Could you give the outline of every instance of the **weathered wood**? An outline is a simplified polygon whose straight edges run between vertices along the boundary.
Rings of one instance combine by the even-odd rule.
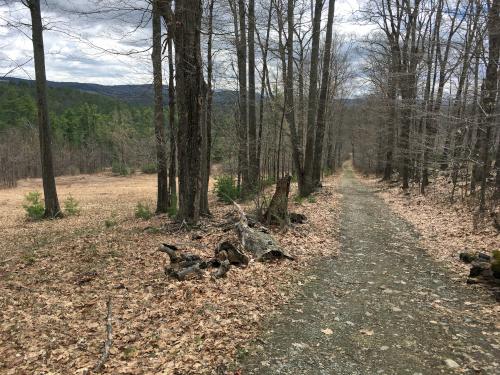
[[[197,255],[193,254],[186,254],[180,253],[178,247],[174,245],[164,243],[159,246],[158,250],[165,253],[169,255],[170,260],[171,264],[179,263],[184,262],[189,262],[193,263],[200,262],[203,260]]]
[[[268,208],[264,216],[264,219],[267,224],[276,224],[284,226],[289,224],[288,203],[288,199],[290,188],[291,176],[286,176],[277,181],[276,189]]]
[[[227,258],[231,264],[236,265],[247,265],[249,262],[249,257],[247,256],[239,250],[231,242],[227,241],[222,241],[224,242],[219,243],[215,251],[216,258],[223,252],[227,253]]]
[[[274,238],[270,234],[259,231],[249,227],[247,218],[243,210],[237,203],[233,202],[239,214],[239,220],[236,225],[236,228],[239,238],[244,249],[252,253],[256,260],[263,261],[280,258],[286,258],[291,260],[295,259],[290,254],[280,247]]]
[[[106,327],[106,338],[104,346],[103,352],[100,359],[94,368],[94,372],[100,372],[102,369],[109,356],[110,351],[112,343],[112,309],[111,298],[109,297],[106,304],[107,308]]]
[[[461,252],[459,255],[460,260],[465,263],[471,263],[475,261],[482,261],[489,262],[492,258],[488,255],[480,252]]]
[[[179,281],[183,281],[189,278],[201,277],[203,275],[203,271],[200,267],[200,263],[194,263],[193,265],[183,268],[178,269],[170,267],[165,267],[165,274],[170,277],[177,279]]]
[[[213,275],[214,278],[221,278],[226,277],[227,272],[230,270],[231,265],[229,260],[227,258],[226,260],[222,261],[216,272]]]
[[[299,213],[291,213],[289,215],[290,221],[291,223],[300,224],[304,224],[307,219],[308,218],[304,215]]]

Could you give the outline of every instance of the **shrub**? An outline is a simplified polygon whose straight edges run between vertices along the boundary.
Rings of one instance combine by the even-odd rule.
[[[294,201],[295,203],[300,205],[304,203],[305,198],[299,195],[295,195],[297,196],[294,196]]]
[[[135,213],[135,217],[141,219],[146,220],[150,219],[153,215],[148,204],[144,203],[138,202],[136,206]]]
[[[110,228],[116,225],[117,223],[116,214],[113,213],[110,218],[109,218],[105,220],[105,226],[106,228]]]
[[[237,186],[233,177],[228,175],[221,175],[223,176],[216,177],[215,181],[214,190],[218,199],[228,204],[240,197],[240,190]]]
[[[119,162],[113,162],[112,165],[112,172],[113,174],[123,176],[127,176],[131,174],[131,170],[130,169],[125,163]]]
[[[32,249],[25,249],[22,254],[22,259],[26,265],[31,265],[35,263],[36,262],[36,258],[35,251]]]
[[[261,183],[263,188],[271,186],[276,183],[275,178],[271,176],[266,177],[268,178],[263,179]]]
[[[148,163],[150,164],[143,165],[141,168],[141,172],[145,174],[153,174],[157,173],[157,165],[154,163]]]
[[[316,197],[312,195],[309,195],[307,198],[308,202],[311,203],[316,203]]]
[[[65,213],[71,216],[72,215],[76,215],[80,213],[79,202],[74,198],[70,195],[64,202],[64,209]]]
[[[25,204],[23,204],[23,208],[24,208],[29,219],[34,220],[40,220],[44,217],[45,209],[43,199],[41,199],[41,193],[36,191],[28,193],[25,197]]]
[[[172,195],[171,198],[171,203],[167,210],[167,213],[169,217],[174,217],[176,216],[178,211],[177,204],[177,197],[176,195]]]

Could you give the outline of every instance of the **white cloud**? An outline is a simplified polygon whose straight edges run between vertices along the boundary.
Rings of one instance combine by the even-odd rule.
[[[148,16],[144,17],[144,9],[149,3],[145,0],[49,0],[41,2],[44,21],[48,28],[44,33],[46,59],[47,79],[54,81],[72,81],[107,84],[135,84],[151,82],[150,52],[148,48],[150,44],[150,29]],[[26,63],[32,56],[32,45],[28,36],[31,32],[28,28],[21,26],[15,29],[7,23],[22,23],[29,24],[29,12],[19,1],[7,0],[0,0],[0,77],[19,65]],[[370,32],[372,27],[357,24],[354,20],[353,14],[359,9],[358,0],[336,0],[335,31],[359,37]],[[235,53],[232,47],[225,44],[225,52],[219,52],[217,59],[218,64],[224,67],[226,77],[232,77],[232,72],[228,62]],[[34,78],[33,65],[31,61],[21,69],[17,69],[12,75],[24,78]],[[232,85],[236,83],[219,76],[218,82],[220,86]],[[226,22],[230,30],[233,26],[227,15],[221,14],[222,28]],[[102,10],[95,14],[92,10]]]

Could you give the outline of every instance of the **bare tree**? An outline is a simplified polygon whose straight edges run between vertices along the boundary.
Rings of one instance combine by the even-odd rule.
[[[169,11],[170,7],[162,0],[162,14],[168,24],[173,28],[175,49],[176,93],[179,123],[177,141],[179,176],[179,205],[178,218],[194,224],[199,220],[200,212],[201,178],[201,143],[202,97],[203,73],[202,69],[200,36],[201,24],[201,2],[197,0],[181,0],[176,2],[175,11],[172,15]]]
[[[52,150],[52,144],[51,127],[49,119],[47,96],[47,87],[45,65],[45,57],[43,37],[43,28],[41,16],[40,0],[23,0],[23,4],[29,8],[31,16],[32,26],[32,38],[34,57],[36,84],[40,149],[43,185],[45,204],[45,217],[52,218],[57,217],[62,215],[58,199],[54,173]]]
[[[313,170],[313,186],[319,186],[321,177],[323,151],[324,137],[326,123],[325,119],[326,115],[326,108],[327,100],[330,84],[330,64],[332,52],[333,26],[335,0],[329,0],[328,14],[326,36],[323,55],[323,67],[318,108],[314,153]]]
[[[162,62],[162,44],[161,15],[159,9],[159,0],[153,0],[152,5],[152,28],[153,38],[152,55],[151,55],[153,67],[154,91],[154,122],[156,142],[157,170],[157,200],[156,213],[164,213],[168,211],[169,203],[167,154],[164,122],[163,99]]]

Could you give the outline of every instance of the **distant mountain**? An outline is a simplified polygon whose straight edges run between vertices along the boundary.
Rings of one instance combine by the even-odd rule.
[[[121,100],[131,104],[146,105],[151,105],[153,102],[153,84],[123,85],[104,85],[92,83],[66,82],[47,81],[50,88],[66,88],[75,89],[84,92],[97,94]],[[237,93],[229,90],[217,90],[214,94],[214,104],[221,105],[233,104],[237,102]],[[5,81],[12,83],[34,85],[34,81],[20,78],[9,77],[0,79],[0,82]],[[164,90],[165,102],[168,97],[168,87],[164,85]]]

